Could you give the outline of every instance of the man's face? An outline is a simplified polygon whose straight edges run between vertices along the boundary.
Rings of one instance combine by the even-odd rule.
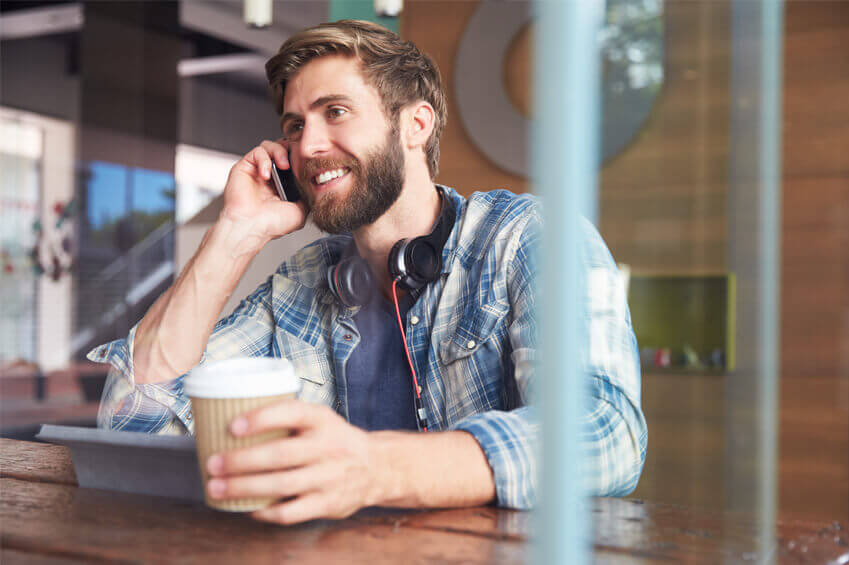
[[[403,186],[405,161],[397,125],[388,123],[377,91],[363,80],[356,59],[340,56],[328,56],[309,62],[287,85],[284,101],[284,113],[281,121],[284,137],[289,141],[290,161],[301,191],[313,212],[313,218],[318,228],[330,233],[345,233],[374,222],[397,200]]]

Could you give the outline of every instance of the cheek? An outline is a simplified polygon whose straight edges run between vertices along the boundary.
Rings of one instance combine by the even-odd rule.
[[[309,188],[309,183],[306,179],[301,176],[303,172],[302,169],[303,165],[303,161],[294,151],[289,153],[289,161],[291,170],[295,176],[298,183],[302,188]]]
[[[361,121],[353,122],[340,125],[335,133],[336,145],[343,152],[361,159],[367,154],[384,144],[386,137],[386,131],[377,123],[365,124]]]

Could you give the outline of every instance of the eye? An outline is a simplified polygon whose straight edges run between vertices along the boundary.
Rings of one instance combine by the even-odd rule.
[[[285,124],[284,123],[283,134],[286,140],[292,141],[296,141],[300,136],[303,129],[303,123],[300,121],[292,120]]]
[[[333,106],[327,109],[327,114],[328,118],[332,119],[336,119],[341,117],[349,112],[346,108],[338,106]]]

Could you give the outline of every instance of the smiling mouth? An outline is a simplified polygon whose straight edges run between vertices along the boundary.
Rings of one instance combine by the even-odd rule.
[[[346,167],[340,167],[340,168],[324,171],[312,178],[312,182],[319,187],[326,185],[332,181],[346,176],[350,171],[350,169]]]

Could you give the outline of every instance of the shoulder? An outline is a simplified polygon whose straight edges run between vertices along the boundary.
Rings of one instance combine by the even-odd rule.
[[[496,249],[513,249],[524,240],[536,240],[535,235],[539,233],[542,221],[541,205],[538,198],[529,194],[516,194],[506,190],[501,189],[485,192],[476,192],[469,197],[462,211],[458,248],[458,254],[465,263],[478,261]]]
[[[580,223],[582,242],[581,255],[583,263],[589,268],[600,268],[616,270],[616,265],[609,249],[596,226],[585,217],[580,217]]]
[[[529,216],[540,216],[540,203],[538,197],[525,193],[520,195],[504,189],[499,189],[486,192],[475,192],[468,198],[465,215],[465,221],[480,227],[491,226],[496,229],[508,226],[518,221],[526,220]]]

